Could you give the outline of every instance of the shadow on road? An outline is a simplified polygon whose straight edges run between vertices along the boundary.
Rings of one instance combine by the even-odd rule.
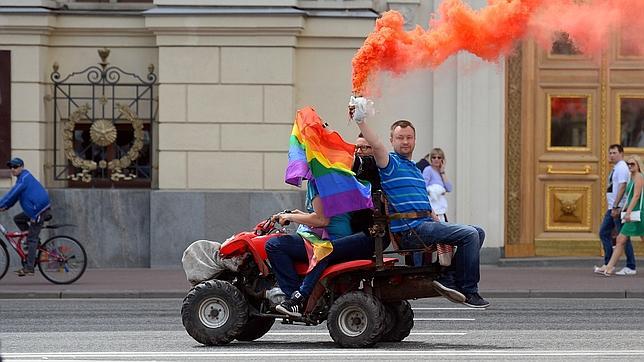
[[[246,349],[251,346],[256,349],[297,349],[302,350],[331,349],[333,348],[344,349],[333,342],[306,342],[300,341],[296,342],[290,341],[273,341],[233,342],[227,345],[219,346],[214,346],[196,345],[192,348],[199,349]],[[410,350],[420,349],[427,350],[488,350],[517,349],[517,347],[512,348],[495,345],[466,344],[450,343],[413,342],[386,343],[378,343],[374,348],[393,349],[391,348]]]

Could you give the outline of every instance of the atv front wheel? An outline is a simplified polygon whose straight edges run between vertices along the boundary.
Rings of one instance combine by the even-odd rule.
[[[343,295],[336,300],[331,307],[328,315],[327,326],[331,336],[334,341],[343,347],[358,348],[372,346],[378,341],[384,329],[385,313],[385,309],[382,303],[372,295],[359,291],[355,291]]]
[[[183,325],[190,336],[200,343],[207,345],[221,345],[229,343],[240,334],[248,319],[248,306],[245,298],[237,288],[228,282],[219,280],[209,280],[195,286],[184,299],[181,312]]]

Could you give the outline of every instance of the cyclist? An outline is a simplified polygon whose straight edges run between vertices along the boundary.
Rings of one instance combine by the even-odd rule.
[[[10,208],[19,200],[23,211],[14,217],[14,222],[21,231],[28,231],[27,243],[28,247],[28,252],[27,261],[22,268],[16,271],[17,276],[33,275],[38,244],[40,240],[39,235],[45,219],[48,215],[50,206],[50,201],[48,193],[42,185],[24,166],[23,160],[19,158],[13,158],[6,164],[10,169],[13,176],[17,178],[16,183],[6,195],[0,199],[0,211],[5,211]]]

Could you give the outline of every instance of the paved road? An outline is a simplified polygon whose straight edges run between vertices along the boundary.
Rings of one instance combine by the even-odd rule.
[[[329,336],[325,324],[311,327],[276,324],[270,332],[258,341],[247,343],[236,342],[224,347],[204,347],[189,337],[182,327],[179,315],[181,301],[177,299],[91,299],[64,300],[54,299],[24,300],[3,300],[0,304],[0,339],[2,356],[7,360],[46,359],[50,361],[63,359],[108,360],[147,360],[280,359],[300,360],[310,358],[329,360],[378,359],[426,360],[433,357],[444,359],[519,359],[578,360],[599,359],[644,360],[644,303],[638,299],[493,299],[493,306],[487,310],[473,310],[436,298],[414,302],[415,327],[410,336],[402,343],[379,344],[377,348],[357,350],[337,348]]]

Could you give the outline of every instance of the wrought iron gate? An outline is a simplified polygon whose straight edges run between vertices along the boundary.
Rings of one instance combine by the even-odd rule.
[[[54,144],[54,179],[59,180],[69,180],[71,186],[81,186],[85,185],[97,187],[132,186],[149,187],[152,179],[152,163],[153,123],[156,118],[158,99],[155,95],[157,78],[152,63],[148,68],[148,73],[144,79],[134,73],[130,73],[108,63],[109,49],[100,49],[99,54],[101,62],[78,72],[74,72],[61,79],[58,63],[54,63],[51,78],[53,82]]]

